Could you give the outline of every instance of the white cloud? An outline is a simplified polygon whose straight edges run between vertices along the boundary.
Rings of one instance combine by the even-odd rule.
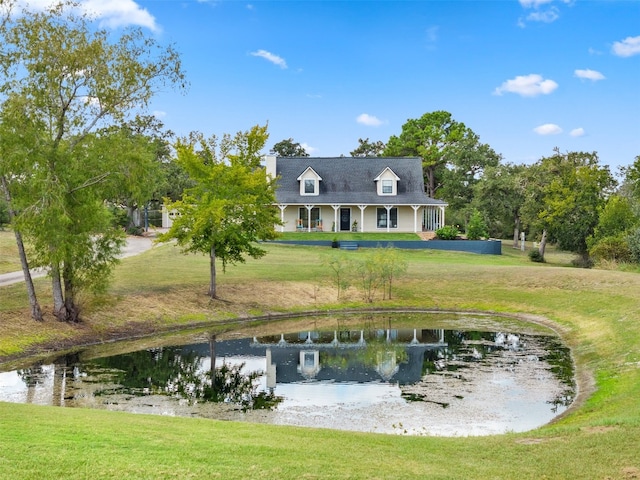
[[[529,97],[537,96],[541,94],[550,94],[559,86],[555,81],[548,79],[543,79],[542,75],[534,74],[529,75],[521,76],[516,76],[514,79],[508,80],[499,87],[494,90],[494,95],[501,95],[506,92],[520,94],[518,95]]]
[[[314,154],[318,149],[309,145],[306,143],[301,143],[301,147],[310,155]]]
[[[540,135],[556,135],[562,133],[562,128],[555,124],[544,124],[534,128],[534,132]]]
[[[570,136],[575,137],[581,137],[585,135],[586,134],[585,130],[581,127],[580,128],[576,128],[572,130],[571,129]]]
[[[536,22],[551,23],[556,21],[560,16],[560,9],[555,5],[551,5],[557,0],[519,0],[520,5],[526,10],[531,11],[524,18],[520,17],[518,21],[518,25],[523,28],[526,26],[526,22]],[[560,3],[571,5],[574,0],[559,0]]]
[[[374,116],[364,113],[360,115],[356,118],[357,123],[368,126],[372,126],[376,127],[382,125],[383,123],[381,120]]]
[[[604,80],[606,77],[600,72],[589,69],[577,69],[574,71],[574,75],[579,78],[593,81]]]
[[[84,0],[78,2],[78,9],[87,14],[97,21],[100,27],[107,28],[118,28],[133,25],[147,28],[155,32],[162,30],[157,24],[155,18],[149,13],[147,9],[143,8],[133,0]],[[33,11],[42,11],[60,2],[56,0],[19,0],[17,5]]]
[[[166,117],[167,116],[167,112],[158,110],[156,110],[152,112],[153,116],[154,116],[158,119],[161,119]]]
[[[262,49],[251,53],[252,56],[261,57],[285,70],[287,67],[286,61],[281,57],[277,55]]]
[[[134,25],[148,28],[153,31],[160,31],[154,17],[145,9],[132,0],[87,0],[80,3],[82,10],[96,17],[102,27],[116,28],[130,25]]]
[[[559,18],[559,10],[555,7],[550,7],[549,9],[545,10],[536,11],[529,14],[526,18],[527,21],[540,22],[547,23],[551,23],[555,21]]]
[[[628,37],[621,41],[614,42],[612,49],[612,51],[615,55],[623,57],[629,57],[635,55],[640,54],[640,35],[635,37]]]

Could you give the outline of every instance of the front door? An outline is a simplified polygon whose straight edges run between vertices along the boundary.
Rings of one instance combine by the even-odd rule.
[[[350,208],[341,208],[340,211],[340,231],[350,231],[351,224],[350,215]]]

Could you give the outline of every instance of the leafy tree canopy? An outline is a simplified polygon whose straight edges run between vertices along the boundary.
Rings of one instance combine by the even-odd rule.
[[[386,146],[382,141],[378,141],[372,142],[368,138],[364,139],[360,138],[358,140],[359,144],[357,148],[350,152],[351,157],[379,157],[383,156]]]
[[[460,150],[463,140],[470,138],[473,139],[473,132],[462,123],[455,121],[450,113],[445,111],[435,111],[424,115],[418,119],[409,119],[402,127],[402,133],[398,136],[391,136],[384,151],[384,156],[416,156],[422,159],[427,194],[432,197],[440,196],[437,191],[443,186],[443,178],[448,162],[452,162],[456,158],[462,158]],[[473,146],[473,140],[469,143]]]
[[[187,139],[180,139],[176,145],[177,161],[194,182],[194,186],[185,190],[182,199],[168,204],[167,208],[176,212],[177,216],[168,232],[160,237],[161,242],[174,238],[185,252],[197,252],[209,255],[211,273],[209,294],[213,299],[217,296],[216,273],[215,263],[217,258],[222,262],[223,272],[228,263],[245,262],[245,256],[259,258],[267,252],[255,242],[262,240],[268,240],[276,237],[274,226],[281,223],[275,203],[275,179],[269,178],[261,166],[261,151],[268,137],[266,126],[255,126],[247,132],[238,132],[234,137],[225,134],[220,141],[214,136],[207,139],[201,133],[194,133]]]
[[[304,148],[300,143],[296,142],[291,138],[280,141],[275,144],[272,148],[270,152],[271,153],[281,157],[308,157],[309,155]]]
[[[60,320],[77,321],[80,317],[75,295],[83,288],[104,286],[122,241],[122,235],[114,227],[104,203],[115,195],[115,184],[136,201],[148,195],[136,181],[152,156],[140,137],[122,127],[144,111],[156,91],[167,86],[185,86],[179,55],[173,48],[160,46],[139,29],[128,29],[120,35],[95,27],[90,16],[76,13],[74,2],[64,1],[37,12],[28,10],[7,17],[0,30],[0,73],[0,89],[7,100],[2,108],[9,113],[3,117],[5,131],[20,131],[24,137],[11,145],[11,161],[3,162],[4,190],[10,194],[10,208],[20,214],[15,218],[16,228],[25,233],[34,249],[31,257],[35,265],[46,266],[51,277],[55,316]],[[125,185],[116,180],[128,179]]]
[[[540,191],[541,207],[537,217],[547,229],[551,240],[556,241],[561,249],[573,252],[585,257],[587,256],[587,238],[592,235],[598,223],[598,213],[604,205],[614,186],[615,182],[608,168],[600,165],[596,152],[570,152],[562,155],[557,148],[553,156],[541,159],[538,163],[541,170],[546,172],[545,178],[546,182],[538,184],[535,188]]]

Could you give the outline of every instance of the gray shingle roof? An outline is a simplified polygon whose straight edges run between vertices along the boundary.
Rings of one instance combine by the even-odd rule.
[[[276,162],[276,174],[280,177],[276,194],[278,203],[285,204],[356,204],[399,205],[447,205],[443,201],[430,198],[425,194],[421,158],[377,157],[373,158],[347,157],[321,158],[317,157],[277,157]],[[381,196],[377,194],[375,178],[388,166],[399,178],[397,196]],[[310,166],[321,178],[319,196],[308,196],[300,195],[300,187],[297,179]]]

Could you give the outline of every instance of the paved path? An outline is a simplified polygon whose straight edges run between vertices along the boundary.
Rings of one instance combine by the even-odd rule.
[[[139,254],[151,248],[153,245],[154,237],[136,236],[127,236],[127,242],[120,256],[118,257],[123,258]],[[24,275],[22,271],[17,271],[4,274],[0,274],[0,287],[24,281]],[[32,269],[31,274],[33,278],[41,277],[46,275],[46,271],[39,269]]]

